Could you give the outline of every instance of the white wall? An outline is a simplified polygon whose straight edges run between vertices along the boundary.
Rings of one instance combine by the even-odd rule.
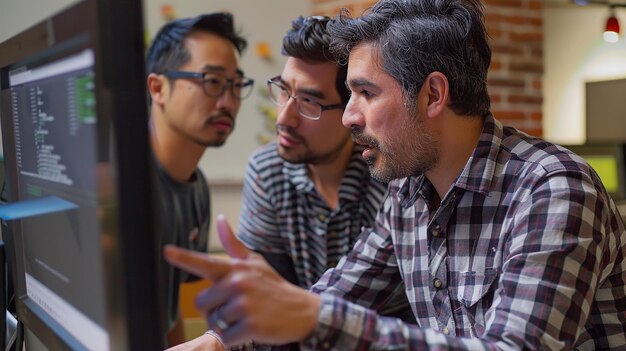
[[[602,6],[570,7],[545,7],[544,12],[544,67],[543,86],[544,92],[543,119],[544,138],[561,144],[580,144],[585,142],[585,99],[584,90],[585,82],[622,78],[626,77],[626,38],[622,36],[620,42],[613,44],[603,42],[602,33],[609,13],[608,8]],[[617,9],[617,16],[622,26],[622,32],[626,27],[626,9]]]
[[[38,22],[52,14],[71,4],[78,2],[77,0],[0,0],[0,42],[5,40]]]

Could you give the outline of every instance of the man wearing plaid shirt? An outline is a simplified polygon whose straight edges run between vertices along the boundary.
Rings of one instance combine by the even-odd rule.
[[[595,172],[579,157],[562,148],[503,125],[492,116],[486,85],[490,56],[480,0],[381,0],[364,17],[353,19],[344,14],[329,26],[335,51],[349,56],[347,82],[352,94],[343,116],[343,124],[351,128],[356,142],[367,147],[363,154],[376,178],[390,182],[389,193],[372,228],[364,230],[352,251],[307,292],[285,282],[259,257],[236,241],[223,218],[218,221],[219,233],[232,259],[210,258],[168,246],[165,253],[170,262],[216,281],[215,286],[200,294],[196,305],[206,313],[210,326],[220,325],[223,342],[230,346],[251,339],[268,343],[301,342],[303,348],[325,350],[390,350],[419,349],[455,350],[626,350],[626,235],[621,217]],[[418,323],[417,327],[376,313],[386,295],[402,283]]]

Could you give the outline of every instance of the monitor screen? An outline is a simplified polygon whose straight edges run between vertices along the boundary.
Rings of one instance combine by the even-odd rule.
[[[614,156],[604,155],[587,155],[583,157],[589,164],[599,175],[606,189],[610,193],[615,193],[619,191],[618,159]]]
[[[624,163],[624,145],[620,143],[603,144],[589,143],[584,145],[571,145],[566,147],[583,158],[596,172],[599,176],[607,191],[615,201],[620,201],[626,199],[625,195],[626,187],[626,179],[625,175],[626,167]]]
[[[143,80],[143,38],[140,3],[121,0],[85,0],[50,18],[0,45],[0,106],[6,177],[7,204],[0,208],[0,215],[15,287],[17,318],[50,349],[120,350],[133,349],[163,349],[164,338],[154,335],[164,335],[158,284],[158,244],[153,225],[145,90]]]

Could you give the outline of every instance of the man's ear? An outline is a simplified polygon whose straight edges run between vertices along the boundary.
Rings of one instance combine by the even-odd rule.
[[[448,103],[449,93],[449,83],[446,76],[440,72],[432,72],[427,77],[424,84],[427,89],[428,97],[427,114],[430,118],[441,114],[444,110]]]
[[[164,103],[165,98],[168,94],[167,91],[169,87],[166,81],[167,79],[162,75],[158,75],[154,73],[150,73],[147,78],[147,88],[153,102],[159,104]]]

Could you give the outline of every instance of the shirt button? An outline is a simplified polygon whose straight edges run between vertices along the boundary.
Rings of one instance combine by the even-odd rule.
[[[432,235],[436,237],[441,233],[440,228],[439,224],[438,226],[437,224],[432,230]]]
[[[320,221],[324,221],[326,220],[326,216],[324,214],[320,214],[319,216],[318,214],[318,218]]]
[[[446,326],[443,330],[443,333],[447,335],[451,332],[449,330]]]
[[[441,280],[437,278],[435,278],[433,283],[434,287],[438,289],[442,287],[443,284]]]

